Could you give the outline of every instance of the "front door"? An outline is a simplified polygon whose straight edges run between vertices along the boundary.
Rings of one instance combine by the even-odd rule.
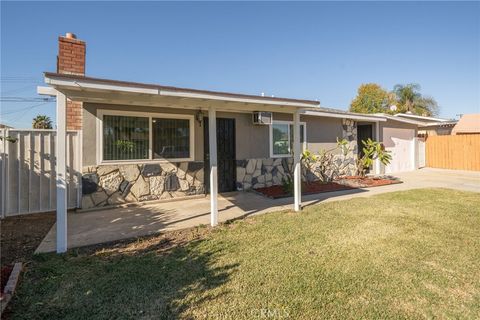
[[[219,192],[227,192],[236,190],[236,156],[235,152],[236,148],[235,139],[235,119],[217,118],[216,124],[217,128],[217,140],[218,188]],[[206,191],[209,192],[210,183],[209,142],[209,129],[208,118],[205,117],[203,122],[204,124],[204,153],[205,175],[205,181]]]
[[[367,141],[368,139],[372,139],[373,141],[373,134],[372,125],[368,124],[369,125],[358,125],[357,130],[357,138],[358,154],[359,158],[363,157],[364,153],[363,150],[364,146],[362,142],[363,141]]]

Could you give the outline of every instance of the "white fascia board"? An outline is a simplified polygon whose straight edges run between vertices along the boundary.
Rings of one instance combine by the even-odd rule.
[[[303,115],[314,116],[325,117],[338,118],[347,119],[360,120],[376,122],[383,122],[387,120],[384,118],[358,115],[344,114],[338,114],[326,112],[318,111],[304,110],[306,111],[299,112]]]
[[[247,103],[262,104],[277,105],[297,107],[306,107],[310,108],[312,107],[316,107],[319,105],[298,102],[284,101],[278,100],[280,101],[258,99],[245,97],[246,98],[239,98],[228,96],[215,95],[211,94],[190,92],[182,92],[166,90],[160,90],[159,95],[188,98],[199,99],[216,100],[236,102]]]
[[[394,115],[396,117],[403,117],[415,119],[421,119],[433,121],[440,122],[446,122],[451,121],[451,120],[439,118],[423,116],[414,115],[410,114],[399,113]]]
[[[381,114],[372,114],[377,117],[381,117],[394,121],[411,124],[419,126],[424,126],[425,124],[425,123],[420,121],[408,119],[405,119],[401,117],[398,117],[379,113]]]
[[[93,83],[86,81],[78,80],[69,80],[51,79],[53,78],[45,78],[45,82],[53,86],[65,87],[69,87],[79,89],[90,89],[97,90],[114,91],[134,93],[138,93],[158,95],[159,93],[158,89],[145,88],[124,86],[120,86],[112,84],[105,84]]]
[[[312,104],[278,100],[279,101],[250,98],[246,97],[242,98],[212,94],[191,92],[183,92],[177,91],[127,86],[121,86],[113,84],[100,84],[82,80],[58,79],[45,77],[45,82],[53,86],[64,87],[69,87],[77,89],[86,89],[99,90],[114,91],[146,94],[166,96],[185,98],[214,100],[238,102],[271,105],[276,105],[296,107],[302,108],[305,107],[310,108],[319,106],[316,104]]]
[[[56,96],[57,92],[53,87],[37,86],[37,94],[42,95],[52,96]]]

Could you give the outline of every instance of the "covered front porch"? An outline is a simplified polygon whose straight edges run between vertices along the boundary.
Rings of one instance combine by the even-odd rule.
[[[94,104],[114,108],[118,107],[129,108],[125,113],[135,113],[137,117],[142,117],[151,123],[146,131],[150,133],[147,152],[142,160],[117,161],[113,162],[103,156],[103,117],[99,109],[93,113],[97,124],[90,129],[84,126],[83,153],[94,157],[97,172],[101,166],[123,166],[127,164],[165,164],[172,163],[176,165],[176,160],[199,160],[193,149],[198,142],[191,137],[202,124],[200,119],[206,119],[202,125],[206,130],[205,150],[208,150],[208,159],[205,159],[205,182],[209,190],[208,205],[200,216],[205,216],[209,221],[198,222],[216,226],[219,221],[219,207],[218,194],[219,190],[218,157],[217,136],[221,134],[217,129],[218,114],[232,113],[277,112],[288,115],[292,124],[292,174],[294,185],[294,197],[290,201],[295,211],[301,210],[301,175],[300,114],[302,110],[316,107],[319,103],[315,101],[301,100],[254,96],[176,88],[153,85],[47,73],[46,82],[52,87],[39,89],[39,93],[57,96],[57,146],[56,150],[57,168],[57,213],[55,237],[55,246],[58,253],[64,252],[72,246],[67,242],[74,239],[69,236],[70,229],[77,228],[77,222],[66,213],[66,176],[68,169],[65,164],[66,154],[65,142],[67,106],[70,100],[90,105]],[[166,159],[154,157],[152,130],[152,125],[155,121],[154,114],[143,115],[145,108],[164,110],[170,110],[169,115],[185,112],[190,114],[190,154],[182,159]],[[109,178],[117,184],[122,180],[114,176]],[[192,199],[192,206],[198,208],[197,199]],[[258,211],[263,206],[257,204],[254,210]],[[244,210],[240,209],[238,216],[244,215]],[[96,212],[96,217],[100,223],[100,214]],[[222,216],[221,221],[232,217]],[[187,206],[186,202],[182,202],[182,207]],[[194,124],[194,120],[200,122],[200,124]],[[135,232],[128,235],[135,236]],[[161,220],[167,216],[162,215]]]

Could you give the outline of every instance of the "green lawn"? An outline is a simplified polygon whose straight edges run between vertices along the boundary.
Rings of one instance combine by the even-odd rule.
[[[290,318],[294,319],[335,318],[457,318],[480,319],[480,194],[441,189],[425,189],[379,195],[374,197],[327,203],[306,208],[302,213],[279,212],[238,221],[215,229],[202,228],[122,243],[104,248],[78,250],[63,256],[49,255],[38,256],[28,267],[12,306],[12,319],[89,319],[126,318],[161,319],[166,318],[245,319]]]

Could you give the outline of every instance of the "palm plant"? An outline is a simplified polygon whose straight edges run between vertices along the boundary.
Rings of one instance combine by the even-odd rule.
[[[356,175],[363,177],[365,176],[368,169],[373,165],[375,160],[378,159],[382,164],[387,165],[391,162],[392,158],[390,151],[385,150],[382,144],[369,138],[366,141],[362,140],[362,144],[364,145],[363,150],[363,156],[357,159],[357,170]]]
[[[45,115],[38,115],[33,119],[32,126],[35,129],[52,129],[52,123],[51,118]]]
[[[433,98],[429,97],[425,97],[419,92],[421,88],[419,84],[410,83],[410,84],[403,85],[399,84],[395,85],[393,91],[396,95],[400,110],[404,112],[409,112],[420,115],[425,116],[430,116],[438,114],[438,104]]]

